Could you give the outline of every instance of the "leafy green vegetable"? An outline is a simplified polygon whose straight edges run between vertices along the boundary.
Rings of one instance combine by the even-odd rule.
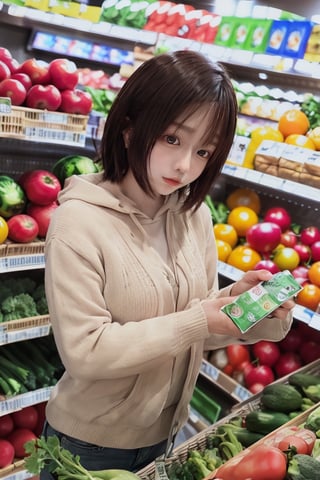
[[[104,480],[140,480],[137,475],[128,471],[114,469],[95,471],[90,471],[83,467],[80,462],[80,457],[61,447],[59,439],[56,435],[46,438],[42,436],[40,438],[30,441],[25,444],[25,450],[28,455],[25,459],[25,467],[30,474],[38,475],[45,468],[50,472],[56,474],[59,480],[95,480],[99,479]]]
[[[296,454],[290,459],[287,472],[288,476],[288,479],[293,480],[317,480],[319,477],[319,463],[316,459],[309,455],[300,454]]]
[[[17,182],[12,178],[8,176],[4,175],[0,175],[0,217],[8,218],[14,215],[22,213],[24,209],[26,202],[26,196],[23,190]]]
[[[226,223],[228,216],[229,210],[227,206],[222,202],[213,201],[209,194],[205,198],[205,202],[208,206],[210,210],[213,224],[220,223]]]
[[[32,296],[28,293],[21,293],[14,296],[10,296],[3,300],[1,304],[1,308],[3,315],[3,321],[8,321],[16,319],[31,317],[37,316],[38,314],[35,301]]]

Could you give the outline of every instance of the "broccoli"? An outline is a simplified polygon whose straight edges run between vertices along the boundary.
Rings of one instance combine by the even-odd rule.
[[[289,462],[287,473],[290,480],[315,480],[319,478],[319,461],[309,455],[299,454],[295,454]]]
[[[36,307],[36,303],[31,295],[27,293],[21,293],[14,296],[7,297],[2,303],[1,308],[4,315],[3,321],[8,321],[16,319],[37,316],[38,314]]]
[[[41,297],[40,299],[36,301],[36,308],[39,315],[46,315],[49,313],[48,308],[46,297]]]
[[[9,287],[3,282],[2,284],[1,282],[0,295],[0,303],[1,303],[8,297],[12,295],[12,293]]]
[[[35,301],[39,300],[43,297],[45,297],[45,290],[44,283],[41,283],[37,285],[32,294],[33,297]]]
[[[9,176],[5,175],[0,175],[0,217],[8,218],[16,214],[20,214],[24,209],[26,202],[26,196],[23,190],[19,184],[15,180]]]

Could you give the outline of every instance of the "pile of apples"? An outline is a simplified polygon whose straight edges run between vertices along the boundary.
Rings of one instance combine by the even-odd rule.
[[[75,63],[65,58],[57,58],[48,63],[34,58],[30,58],[20,63],[14,58],[9,50],[0,46],[0,97],[10,97],[12,106],[21,106],[36,109],[54,111],[58,111],[70,114],[76,114],[87,115],[91,112],[93,103],[91,95],[87,92],[77,88],[79,80],[79,74]]]

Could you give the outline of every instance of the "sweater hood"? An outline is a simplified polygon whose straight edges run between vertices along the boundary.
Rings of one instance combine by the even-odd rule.
[[[119,185],[103,179],[103,172],[91,174],[75,175],[66,179],[64,187],[59,194],[58,199],[59,204],[74,200],[83,201],[94,206],[112,209],[121,213],[126,213],[132,216],[138,217],[142,223],[150,221],[150,218],[139,209],[132,200],[121,192]],[[164,203],[155,215],[154,219],[169,211],[178,212],[181,207],[181,200],[178,199],[178,194],[174,193],[166,198]]]

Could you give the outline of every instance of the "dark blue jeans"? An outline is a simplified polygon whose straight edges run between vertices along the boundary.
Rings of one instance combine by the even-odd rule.
[[[60,440],[61,446],[75,455],[79,455],[81,464],[88,470],[121,469],[128,470],[132,472],[136,472],[144,467],[164,453],[166,449],[167,440],[153,446],[134,449],[120,449],[101,447],[73,438],[55,430],[46,421],[42,435],[46,437],[56,435]],[[53,480],[55,477],[46,470],[42,470],[40,477],[41,480]]]

